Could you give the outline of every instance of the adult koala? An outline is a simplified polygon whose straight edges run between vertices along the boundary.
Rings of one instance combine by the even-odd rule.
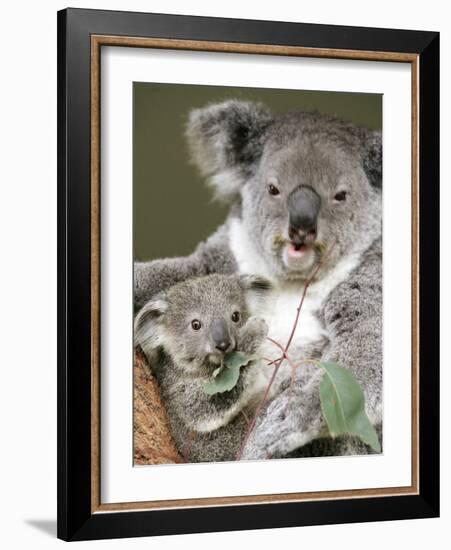
[[[382,263],[381,229],[382,135],[318,113],[294,113],[274,117],[262,104],[232,100],[192,111],[187,129],[193,160],[208,179],[218,199],[230,201],[231,207],[227,221],[189,256],[135,264],[135,303],[139,308],[152,295],[181,280],[214,272],[258,274],[271,280],[276,287],[273,313],[269,321],[269,335],[283,345],[287,343],[306,280],[323,257],[323,262],[307,292],[297,329],[290,347],[290,356],[299,367],[294,385],[290,386],[291,368],[279,371],[271,400],[256,426],[244,450],[243,458],[347,454],[369,451],[350,436],[333,440],[327,437],[319,397],[320,369],[302,361],[311,358],[336,362],[354,373],[365,392],[367,413],[380,432],[382,416]],[[278,349],[268,341],[267,356],[276,358]]]

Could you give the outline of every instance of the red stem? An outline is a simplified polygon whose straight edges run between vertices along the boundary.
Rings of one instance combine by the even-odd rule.
[[[275,359],[265,358],[267,357],[262,357],[263,361],[266,361],[268,365],[271,365],[275,363],[280,360],[280,357]]]
[[[271,338],[267,336],[267,340],[271,341],[274,344],[284,352],[284,357],[288,361],[290,365],[292,370],[290,379],[290,383],[288,393],[288,397],[285,409],[285,414],[286,414],[292,395],[292,391],[295,379],[296,374],[296,370],[298,366],[293,362],[287,353],[285,353],[283,348],[278,342]]]
[[[297,369],[298,365],[295,364],[290,357],[286,352],[282,345],[273,339],[269,337],[265,337],[282,350],[283,354],[281,358],[274,360],[267,364],[269,364],[269,365],[274,363],[278,361],[282,358],[286,359],[290,365],[293,370]]]
[[[285,353],[285,349],[280,343],[268,336],[267,335],[266,339],[275,345],[284,353]]]
[[[248,417],[245,411],[243,410],[241,410],[241,413],[245,421],[247,426],[249,426],[250,422]]]
[[[295,320],[289,337],[287,343],[284,347],[274,340],[268,337],[267,338],[283,351],[283,354],[276,364],[269,382],[262,398],[257,406],[255,413],[246,433],[239,451],[237,455],[237,460],[240,460],[255,425],[260,412],[265,403],[278,371],[280,367],[285,359],[292,365],[291,361],[287,355],[288,350],[291,344],[298,325],[300,314],[305,298],[307,290],[310,285],[334,247],[335,242],[329,249],[327,253],[320,260],[310,276],[306,280],[300,302],[296,312]]]

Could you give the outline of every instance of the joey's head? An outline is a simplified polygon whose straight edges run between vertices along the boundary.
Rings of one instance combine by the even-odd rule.
[[[250,316],[260,312],[265,304],[270,285],[264,278],[253,276],[220,275],[216,274],[192,279],[175,285],[146,304],[138,314],[135,320],[135,343],[140,345],[148,357],[158,348],[163,348],[170,355],[177,366],[193,373],[205,372],[205,368],[216,368],[222,361],[225,354],[237,349],[239,330]]]
[[[192,111],[187,131],[193,159],[208,178],[218,198],[240,204],[239,212],[231,222],[246,238],[257,255],[265,261],[267,275],[277,280],[304,279],[310,274],[325,252],[332,248],[326,265],[333,267],[339,259],[354,252],[361,252],[381,233],[382,141],[380,132],[367,130],[334,118],[314,113],[297,112],[275,117],[261,104],[233,100]]]

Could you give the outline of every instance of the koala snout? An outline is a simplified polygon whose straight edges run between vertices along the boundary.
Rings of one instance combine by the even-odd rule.
[[[212,322],[211,329],[211,336],[213,343],[215,349],[223,353],[231,350],[233,346],[233,341],[228,328],[226,321],[223,319],[217,319]]]
[[[306,244],[312,244],[315,240],[317,235],[317,231],[316,227],[312,228],[308,232],[301,230],[297,230],[293,227],[290,226],[288,232],[290,240],[296,245],[300,246]]]
[[[317,222],[321,204],[321,197],[309,186],[299,186],[290,193],[287,200],[287,204],[289,215],[289,237],[296,244],[304,244],[304,242],[312,242],[316,239]]]

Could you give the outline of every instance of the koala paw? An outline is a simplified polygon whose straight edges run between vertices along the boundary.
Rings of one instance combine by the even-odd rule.
[[[256,338],[264,339],[267,335],[268,331],[268,326],[266,322],[263,318],[252,316],[248,320],[243,327],[244,331],[248,334]]]
[[[266,337],[268,333],[268,326],[264,319],[256,317],[250,317],[248,321],[241,328],[239,340],[239,349],[247,353],[255,353]]]
[[[323,421],[319,397],[319,393],[308,393],[302,397],[294,394],[290,396],[290,392],[286,390],[274,399],[261,414],[261,418],[257,423],[247,443],[241,459],[248,460],[265,459],[282,457],[292,451],[308,443],[320,435],[323,429]]]

